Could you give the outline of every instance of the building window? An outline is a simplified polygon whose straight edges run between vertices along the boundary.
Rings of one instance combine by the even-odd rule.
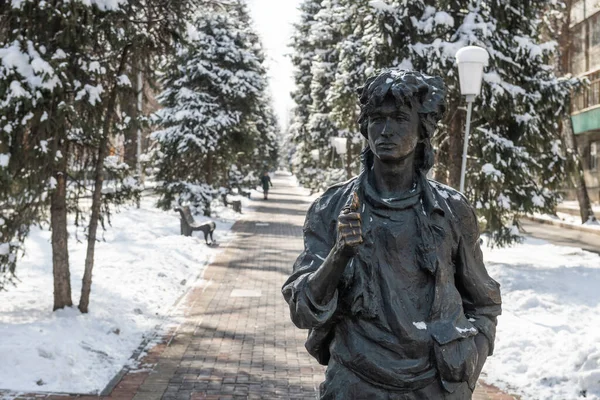
[[[598,13],[589,19],[588,27],[590,31],[589,36],[590,43],[589,54],[590,69],[593,70],[600,67],[600,13]]]
[[[595,171],[598,169],[600,148],[600,142],[592,142],[590,145],[590,169],[591,171]]]
[[[587,71],[586,39],[586,33],[585,35],[586,26],[586,22],[580,24],[573,28],[572,32],[571,53],[570,59],[571,67],[571,73],[575,75],[579,75]]]

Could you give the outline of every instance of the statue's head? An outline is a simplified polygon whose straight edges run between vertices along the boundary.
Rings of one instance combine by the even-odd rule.
[[[361,112],[358,120],[362,134],[368,140],[367,163],[373,155],[384,162],[404,159],[415,151],[415,167],[425,173],[433,166],[434,156],[431,139],[445,110],[445,88],[442,79],[413,71],[394,69],[388,69],[368,79],[363,88],[359,88]]]

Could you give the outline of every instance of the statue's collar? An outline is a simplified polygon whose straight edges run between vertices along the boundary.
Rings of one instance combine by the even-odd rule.
[[[423,204],[426,211],[428,215],[432,215],[433,213],[437,213],[442,216],[444,216],[446,211],[441,207],[437,198],[433,191],[432,185],[431,185],[423,172],[419,172],[418,176],[418,180],[421,181],[421,185],[423,188]]]
[[[369,182],[367,172],[363,170],[361,173],[357,182],[360,186],[366,201],[376,208],[400,210],[412,207],[422,200],[423,207],[426,213],[430,216],[434,213],[444,216],[445,214],[438,201],[429,182],[423,173],[419,172],[416,179],[415,184],[411,190],[404,192],[400,197],[386,199],[382,198],[373,186]]]

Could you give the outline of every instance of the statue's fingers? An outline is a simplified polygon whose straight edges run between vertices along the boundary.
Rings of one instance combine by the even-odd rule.
[[[357,245],[362,243],[363,241],[363,239],[361,235],[351,235],[346,238],[346,243],[349,245]]]
[[[349,223],[350,227],[355,228],[361,228],[361,221],[359,220],[350,220]]]
[[[360,221],[361,219],[361,217],[359,213],[353,212],[347,212],[341,215],[340,215],[338,220],[342,221],[346,223],[350,223],[352,221]]]
[[[356,190],[352,192],[352,200],[350,206],[350,210],[353,212],[357,212],[359,211],[360,203],[359,197],[357,192]]]
[[[345,220],[339,220],[338,223],[338,230],[339,230],[343,229],[347,227],[351,227],[349,222],[348,222]]]
[[[360,203],[359,196],[355,189],[349,197],[342,211],[342,213],[346,214],[350,213],[357,212],[359,211]]]
[[[353,228],[348,225],[340,227],[339,226],[338,231],[339,235],[344,236],[349,236],[353,234],[353,229],[356,229],[354,228]]]

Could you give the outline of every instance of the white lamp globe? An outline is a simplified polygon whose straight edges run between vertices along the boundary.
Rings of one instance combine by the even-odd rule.
[[[333,146],[335,149],[337,154],[342,155],[346,154],[346,152],[347,138],[335,137],[334,137],[332,142]]]
[[[314,161],[319,161],[320,156],[318,148],[310,151],[311,156]]]
[[[456,58],[458,66],[461,94],[468,96],[476,96],[480,94],[483,74],[483,68],[488,65],[489,55],[485,49],[477,46],[467,46],[457,51]]]

